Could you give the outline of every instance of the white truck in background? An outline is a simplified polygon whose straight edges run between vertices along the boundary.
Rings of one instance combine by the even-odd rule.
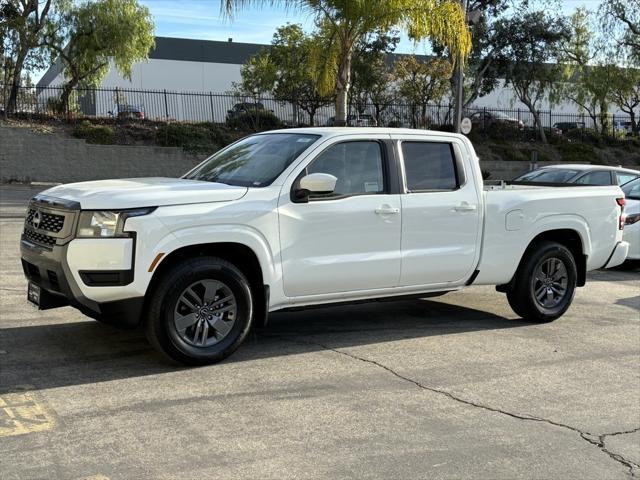
[[[548,322],[561,316],[571,305],[576,287],[584,285],[587,271],[616,266],[625,260],[629,244],[623,241],[624,195],[618,186],[553,188],[532,186],[484,187],[477,156],[469,140],[460,135],[418,130],[378,128],[305,128],[266,132],[246,137],[224,148],[178,179],[148,178],[86,182],[52,187],[30,201],[21,242],[22,264],[29,282],[27,299],[44,309],[71,304],[97,320],[131,326],[142,324],[151,343],[170,358],[188,364],[208,364],[229,356],[243,341],[252,325],[264,327],[269,312],[301,307],[395,297],[436,295],[461,289],[469,285],[496,285],[518,315],[531,321]]]

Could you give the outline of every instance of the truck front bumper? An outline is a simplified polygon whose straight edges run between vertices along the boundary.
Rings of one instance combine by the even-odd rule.
[[[626,260],[628,254],[629,248],[629,243],[625,241],[620,241],[622,242],[618,242],[613,251],[611,256],[608,261],[603,268],[612,268],[621,264]]]
[[[142,312],[144,297],[137,297],[100,303],[85,297],[75,280],[67,261],[67,252],[70,244],[62,245],[56,245],[51,248],[44,248],[31,242],[23,236],[20,247],[23,270],[28,281],[40,287],[40,309],[47,309],[69,305],[78,309],[89,317],[108,323],[124,327],[134,327],[139,324]]]

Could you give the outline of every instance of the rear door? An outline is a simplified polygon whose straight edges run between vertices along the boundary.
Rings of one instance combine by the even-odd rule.
[[[439,284],[443,283],[460,284],[465,282],[472,274],[478,259],[481,234],[482,210],[481,197],[471,164],[476,159],[471,159],[465,146],[460,140],[449,137],[437,137],[433,139],[418,136],[398,138],[397,149],[401,160],[404,182],[404,191],[401,195],[402,210],[401,269],[400,286]]]

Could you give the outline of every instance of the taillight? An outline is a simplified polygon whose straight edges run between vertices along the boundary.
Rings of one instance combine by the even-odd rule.
[[[623,230],[626,220],[624,213],[624,208],[626,203],[624,197],[622,197],[616,199],[616,203],[621,207],[621,212],[619,218],[619,230]]]
[[[625,223],[627,225],[632,225],[638,222],[640,222],[640,213],[636,214],[634,214],[626,216]]]

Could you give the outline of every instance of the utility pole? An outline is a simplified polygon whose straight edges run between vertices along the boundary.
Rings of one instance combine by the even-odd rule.
[[[455,85],[456,89],[455,96],[455,106],[454,127],[456,133],[461,133],[460,125],[462,118],[462,112],[464,100],[464,77],[462,56],[460,55],[456,60]],[[466,20],[467,18],[467,0],[460,0],[461,6],[465,16],[465,24],[467,24]]]

